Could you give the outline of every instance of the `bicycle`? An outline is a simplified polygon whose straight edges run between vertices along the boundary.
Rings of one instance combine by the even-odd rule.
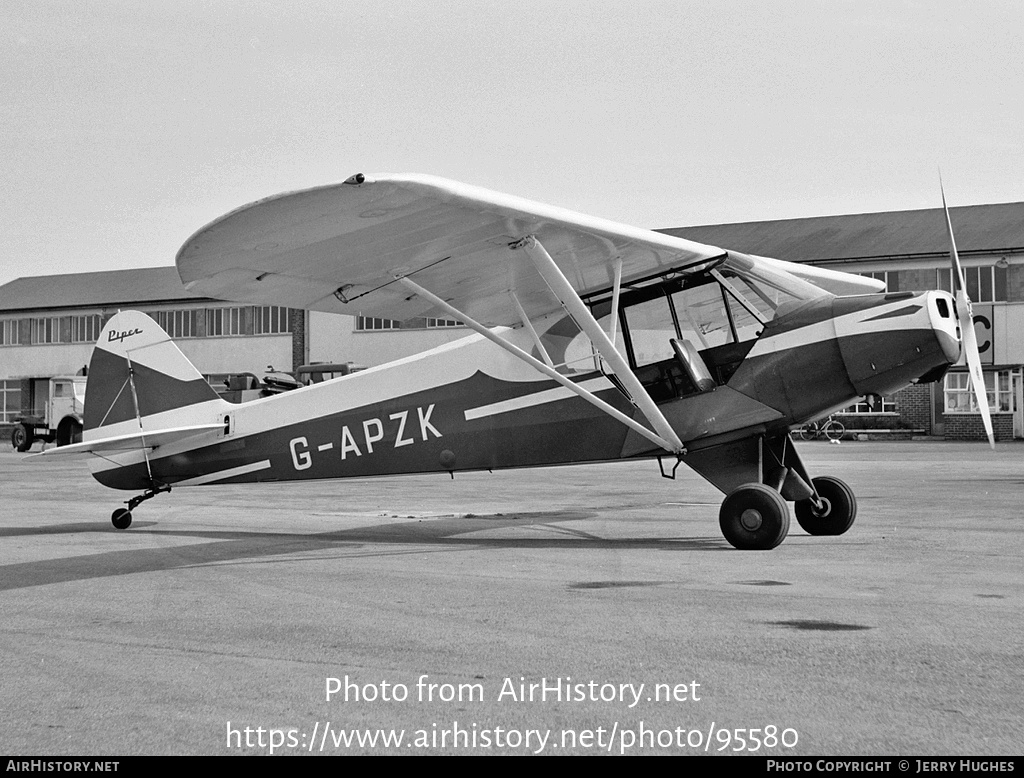
[[[805,424],[800,428],[800,435],[803,440],[812,440],[824,437],[831,441],[838,441],[844,436],[846,429],[844,425],[830,415],[826,418],[812,421]]]

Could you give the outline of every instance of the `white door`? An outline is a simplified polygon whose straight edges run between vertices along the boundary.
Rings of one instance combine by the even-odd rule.
[[[1024,437],[1024,382],[1020,369],[1011,372],[1011,385],[1013,392],[1013,434],[1014,438],[1020,438]]]
[[[62,418],[75,413],[76,409],[73,382],[66,380],[53,380],[51,384],[51,394],[47,422],[50,427],[55,429]]]

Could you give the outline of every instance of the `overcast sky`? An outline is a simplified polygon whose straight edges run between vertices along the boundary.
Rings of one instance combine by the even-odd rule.
[[[228,210],[276,192],[341,181],[354,173],[432,173],[647,228],[938,206],[940,166],[951,205],[1024,201],[1024,58],[1020,56],[1024,3],[1019,0],[806,2],[474,0],[274,2],[155,2],[3,0],[0,4],[0,224],[4,237],[0,284],[21,276],[167,265],[190,233]]]

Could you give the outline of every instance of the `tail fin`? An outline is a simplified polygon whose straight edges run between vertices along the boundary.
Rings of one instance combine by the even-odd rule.
[[[139,419],[195,404],[219,399],[217,394],[159,325],[149,315],[130,310],[121,312],[108,321],[94,349],[89,368],[83,422],[86,431],[130,421],[138,429]]]

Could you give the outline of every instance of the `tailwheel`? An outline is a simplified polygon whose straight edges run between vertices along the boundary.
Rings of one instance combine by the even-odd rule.
[[[125,508],[118,508],[113,511],[111,518],[112,523],[115,528],[121,530],[126,529],[131,525],[132,519],[131,512]]]
[[[785,500],[775,489],[759,483],[750,483],[738,487],[725,498],[720,509],[720,524],[723,534],[730,544],[741,550],[769,550],[779,545],[786,536],[789,528],[789,511]]]
[[[798,523],[808,534],[820,536],[843,534],[851,527],[856,516],[857,504],[853,492],[845,482],[831,476],[822,476],[812,480],[813,485],[821,501],[820,506],[816,505],[813,498],[801,500],[795,503],[795,512]]]
[[[134,497],[127,501],[128,508],[119,508],[114,511],[111,516],[111,520],[114,527],[118,529],[126,529],[131,525],[132,519],[131,511],[138,507],[141,503],[161,493],[170,492],[172,487],[168,484],[164,484],[153,481],[153,487],[142,494]]]

